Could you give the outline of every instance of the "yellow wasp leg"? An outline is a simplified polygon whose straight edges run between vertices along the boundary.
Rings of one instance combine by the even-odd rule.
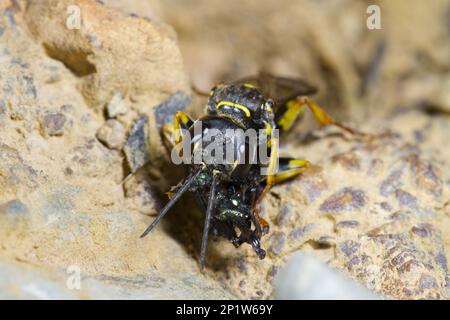
[[[182,141],[181,140],[181,130],[179,129],[184,129],[186,130],[190,128],[193,124],[194,123],[189,116],[185,113],[181,111],[177,111],[174,117],[173,131],[174,137],[174,143],[177,144]]]
[[[270,138],[271,151],[268,168],[267,186],[266,189],[270,188],[270,187],[274,182],[277,166],[278,158],[278,139],[272,138],[271,140]]]
[[[367,134],[354,129],[343,124],[339,122],[334,119],[326,112],[320,107],[307,97],[298,97],[292,100],[287,103],[287,111],[283,115],[278,121],[277,124],[284,130],[289,130],[300,113],[302,113],[305,106],[309,108],[318,122],[323,126],[334,125],[354,135],[367,136],[371,136]]]
[[[310,162],[306,160],[289,158],[281,158],[279,161],[279,171],[275,175],[273,179],[273,183],[279,183],[292,178],[298,175],[306,170],[310,166]]]
[[[302,104],[300,103],[296,100],[291,100],[286,103],[286,110],[278,121],[277,124],[283,131],[288,131],[293,125],[295,121],[303,112]]]
[[[173,147],[175,146],[175,143],[173,139],[174,135],[174,125],[169,123],[165,123],[162,128],[162,135],[165,142],[169,143],[170,146]]]
[[[275,176],[277,167],[278,157],[278,140],[279,139],[275,138],[270,139],[271,151],[268,168],[267,177],[267,182],[265,187],[258,199],[256,201],[253,210],[253,212],[258,221],[262,235],[269,233],[269,224],[265,219],[260,216],[260,209],[259,209],[261,201],[264,197],[269,191],[272,185],[275,181]]]

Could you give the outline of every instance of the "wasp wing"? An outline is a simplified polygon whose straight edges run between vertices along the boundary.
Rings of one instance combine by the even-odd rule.
[[[257,75],[243,78],[233,82],[236,83],[246,83],[255,86],[261,90],[264,96],[268,97],[274,100],[275,104],[279,106],[285,104],[290,100],[300,96],[311,95],[317,92],[317,88],[301,78],[296,78],[275,76],[269,73],[261,72]]]

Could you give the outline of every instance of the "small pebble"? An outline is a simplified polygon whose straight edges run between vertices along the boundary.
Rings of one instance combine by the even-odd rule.
[[[155,112],[157,125],[160,129],[165,123],[172,123],[174,114],[178,111],[184,110],[192,101],[191,97],[180,91],[178,91],[170,97],[159,105],[154,108]]]
[[[125,129],[122,124],[118,120],[110,119],[98,130],[96,135],[97,139],[103,143],[111,149],[121,149],[126,139],[126,133]]]
[[[285,235],[281,232],[276,232],[272,237],[272,244],[269,249],[271,253],[275,255],[275,256],[279,256],[282,252],[286,241],[285,242],[286,238]]]
[[[65,115],[61,113],[47,113],[43,118],[41,124],[45,134],[49,136],[62,136],[64,133],[67,122],[67,119]]]
[[[107,112],[108,118],[114,118],[120,115],[126,114],[128,111],[128,107],[123,97],[120,93],[115,93],[110,101],[107,106]]]
[[[7,214],[20,215],[25,215],[29,213],[28,207],[21,201],[18,199],[14,199],[2,205],[0,205],[0,212],[3,212]]]
[[[148,145],[149,138],[148,133],[148,116],[142,115],[134,124],[130,132],[127,140],[123,148],[123,150],[126,156],[128,164],[132,172],[136,171],[148,162],[150,151]]]

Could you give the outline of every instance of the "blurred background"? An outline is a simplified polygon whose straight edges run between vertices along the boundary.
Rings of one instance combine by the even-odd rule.
[[[180,0],[154,1],[130,1],[110,0],[104,2],[129,13],[136,13],[157,21],[165,21],[175,29],[189,76],[193,84],[205,91],[216,81],[236,79],[262,70],[281,75],[303,77],[320,88],[316,99],[337,117],[344,118],[349,115],[354,118],[379,116],[385,116],[403,109],[423,107],[450,112],[450,3],[444,0],[417,1],[397,0],[384,1],[336,0],[227,1],[213,0],[188,1]],[[367,12],[369,5],[377,5],[380,9],[381,29],[368,29],[367,21],[372,14]]]

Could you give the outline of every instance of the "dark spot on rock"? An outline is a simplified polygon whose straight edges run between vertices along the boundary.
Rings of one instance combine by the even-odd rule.
[[[19,215],[27,215],[29,212],[28,208],[23,202],[18,199],[14,199],[0,206],[0,212],[2,212],[6,214]]]
[[[247,267],[245,258],[241,256],[237,259],[236,260],[236,266],[242,274],[247,272]]]
[[[264,292],[260,290],[258,290],[257,292],[256,290],[256,294],[258,297],[262,297],[264,294]]]
[[[413,154],[408,157],[407,160],[410,164],[410,168],[412,172],[416,178],[416,185],[424,189],[429,193],[433,194],[434,196],[438,196],[442,195],[443,183],[436,171],[436,169],[432,163],[426,163],[421,160],[417,154]]]
[[[69,104],[62,104],[60,108],[61,112],[73,112],[75,108],[74,107],[73,105]]]
[[[397,189],[395,192],[395,195],[398,201],[401,205],[411,209],[417,208],[417,198],[412,195],[409,193],[401,189]]]
[[[364,254],[362,255],[361,256],[361,261],[363,264],[367,264],[371,262],[372,260],[370,256]]]
[[[269,281],[273,279],[278,273],[279,269],[279,267],[275,265],[272,265],[268,271],[267,276],[267,277],[269,280]]]
[[[387,196],[391,194],[400,187],[401,187],[402,183],[400,179],[402,175],[402,170],[394,170],[388,177],[388,178],[381,182],[380,187],[380,194],[384,196]]]
[[[428,237],[429,237],[432,235],[433,227],[431,224],[426,223],[422,223],[417,226],[413,226],[411,230],[412,230],[413,233],[423,238]]]
[[[135,123],[133,127],[123,148],[123,150],[126,156],[127,162],[130,168],[131,172],[134,172],[140,168],[149,161],[149,151],[148,140],[149,142],[148,133],[148,116],[142,115]]]
[[[307,233],[314,228],[314,224],[308,224],[303,227],[299,228],[298,228],[294,230],[289,234],[289,238],[292,240],[296,240],[301,238],[305,236],[306,232]]]
[[[349,257],[356,253],[360,246],[360,244],[351,240],[347,240],[339,245],[340,250],[347,256]]]
[[[344,220],[346,221],[341,221],[336,224],[337,227],[344,228],[355,228],[359,226],[359,222],[355,220]]]
[[[317,246],[320,248],[327,248],[331,247],[335,245],[335,238],[331,236],[320,236],[318,240],[317,241]]]
[[[413,266],[418,266],[418,262],[414,254],[417,249],[413,247],[412,248],[408,247],[403,247],[401,243],[397,245],[392,247],[387,253],[391,256],[395,255],[391,260],[391,264],[396,267],[399,272],[402,273],[410,272]]]
[[[389,216],[390,219],[396,221],[404,220],[408,219],[411,214],[411,211],[407,210],[409,211],[400,210],[395,212]]]
[[[6,8],[3,13],[5,17],[7,17],[8,22],[10,26],[15,27],[16,25],[16,21],[14,15],[13,9],[11,8]]]
[[[372,176],[378,173],[381,169],[383,164],[383,160],[379,159],[373,159],[371,162],[368,172],[368,175]]]
[[[38,97],[37,96],[36,88],[34,84],[33,78],[30,76],[23,76],[22,78],[25,82],[25,94],[30,95],[34,98]]]
[[[420,287],[422,290],[425,289],[430,289],[437,288],[438,286],[436,280],[431,276],[426,274],[422,274],[420,278]]]
[[[176,112],[183,110],[192,102],[192,98],[183,92],[179,91],[174,94],[168,99],[159,105],[155,107],[155,113],[157,125],[159,129],[166,123],[173,123],[173,118]]]
[[[0,100],[0,118],[4,117],[6,115],[7,109],[6,111],[6,106],[4,100]]]
[[[424,141],[424,137],[423,133],[419,130],[414,130],[414,136],[416,143],[422,143]]]
[[[20,58],[15,57],[11,59],[11,64],[20,66],[20,67],[25,69],[29,68],[29,65],[21,60]],[[30,78],[29,76],[28,78]]]
[[[441,252],[437,254],[435,258],[436,263],[445,271],[448,272],[447,260],[445,254]]]
[[[346,187],[331,196],[320,205],[320,210],[324,212],[334,213],[347,212],[358,210],[364,207],[366,203],[366,197],[365,193],[361,190],[350,187]]]
[[[302,174],[302,179],[299,179],[298,183],[304,191],[308,197],[309,201],[313,201],[321,195],[323,191],[327,189],[328,187],[326,180],[323,177],[321,168],[316,166],[312,166]]]
[[[45,133],[50,136],[59,136],[63,135],[65,126],[67,120],[65,115],[61,113],[48,113],[43,117],[42,122],[42,127]]]
[[[413,296],[413,292],[409,289],[407,288],[403,288],[402,291],[405,297],[409,297]]]
[[[360,164],[360,158],[354,153],[351,152],[347,153],[342,153],[335,155],[332,157],[332,161],[341,165],[346,169],[348,170],[355,171],[360,170],[361,165]]]
[[[277,217],[277,223],[280,225],[284,225],[288,222],[292,215],[292,210],[290,206],[286,205],[281,209],[281,211]]]
[[[354,256],[354,258],[353,256],[347,264],[347,266],[350,270],[351,269],[356,265],[359,265],[361,262],[360,258],[358,256]]]
[[[73,174],[73,170],[69,167],[66,167],[64,171],[65,176],[66,175],[70,175],[69,176]]]
[[[391,206],[388,202],[382,202],[379,204],[381,208],[385,211],[389,212],[392,211],[393,208]]]
[[[272,243],[269,249],[271,253],[277,256],[281,254],[283,250],[285,243],[286,238],[283,232],[277,232],[273,234],[272,239]]]

